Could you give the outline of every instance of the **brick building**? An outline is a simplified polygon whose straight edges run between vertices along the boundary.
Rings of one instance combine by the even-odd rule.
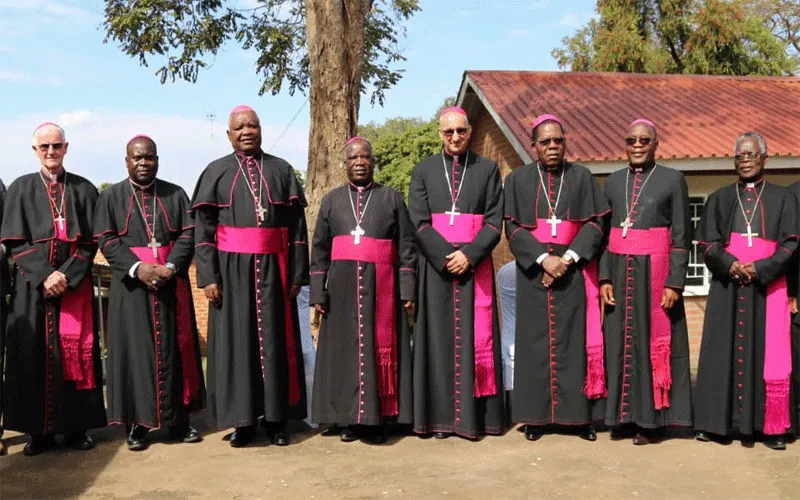
[[[567,160],[587,165],[602,184],[609,174],[627,165],[623,139],[629,123],[638,118],[646,118],[657,124],[659,141],[658,163],[683,171],[688,181],[693,223],[699,221],[706,196],[734,180],[732,153],[735,139],[743,132],[753,129],[767,140],[769,156],[767,174],[770,181],[785,185],[797,180],[800,173],[800,129],[796,126],[800,112],[800,79],[791,77],[734,77],[600,73],[573,73],[506,71],[466,71],[463,77],[456,103],[465,109],[473,126],[471,149],[498,162],[504,177],[512,169],[534,161],[536,156],[530,138],[530,125],[537,114],[552,113],[563,119],[567,138]],[[696,247],[692,252],[685,295],[693,370],[697,362],[709,276]],[[496,268],[513,259],[504,240],[494,254]]]

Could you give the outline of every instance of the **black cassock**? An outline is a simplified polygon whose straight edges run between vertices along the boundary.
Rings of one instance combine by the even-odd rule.
[[[503,197],[501,180],[496,163],[469,151],[459,157],[458,166],[454,168],[452,156],[440,153],[430,156],[415,166],[410,183],[409,210],[415,229],[420,256],[418,267],[419,291],[413,350],[414,390],[414,431],[420,433],[447,432],[474,438],[484,433],[498,434],[503,432],[505,426],[501,368],[501,346],[493,268],[491,290],[491,328],[492,350],[485,358],[493,363],[493,395],[476,397],[475,333],[474,329],[475,287],[472,270],[486,259],[491,265],[492,251],[499,241],[502,221]],[[443,214],[452,209],[452,198],[457,196],[456,210],[461,213],[483,215],[483,222],[472,242],[448,242],[432,225],[432,214]],[[446,272],[446,256],[459,248],[469,259],[472,268],[462,277]],[[445,176],[446,170],[450,179],[450,187]]]
[[[792,321],[793,370],[794,389],[796,397],[800,392],[800,314],[792,314]],[[800,254],[800,246],[796,250],[788,269],[787,274],[787,279],[790,297],[800,300]],[[800,180],[787,187],[788,191],[794,196],[795,207],[798,215],[798,219],[800,219]],[[795,397],[796,407],[796,411],[792,418],[797,418],[797,422],[800,422],[800,398]],[[800,424],[796,428],[796,434],[800,434]],[[794,233],[800,233],[800,229],[796,227]]]
[[[22,176],[9,186],[3,218],[1,239],[14,259],[12,301],[7,324],[6,347],[6,377],[4,387],[4,427],[33,435],[53,433],[77,433],[107,425],[103,397],[99,341],[95,328],[92,334],[92,367],[94,388],[78,389],[76,382],[64,379],[60,341],[60,324],[61,299],[44,299],[43,283],[52,272],[59,270],[66,275],[69,289],[74,291],[80,286],[91,286],[91,269],[97,246],[93,240],[93,219],[98,191],[89,181],[77,175],[62,171],[57,182],[46,186],[39,172]],[[56,215],[48,195],[49,190],[55,206],[61,208],[63,203],[67,242],[56,239]]]
[[[721,188],[709,196],[696,239],[703,244],[705,263],[712,275],[705,316],[695,391],[695,429],[722,435],[737,433],[748,435],[763,431],[766,396],[764,377],[765,343],[765,326],[767,310],[767,285],[785,274],[787,267],[797,246],[796,238],[798,222],[794,199],[786,189],[764,180],[749,188],[741,182]],[[737,233],[747,233],[747,227],[737,196],[737,189],[748,218],[752,217],[752,231],[760,237],[780,244],[771,256],[755,261],[757,277],[754,283],[741,287],[728,276],[729,268],[738,259],[726,249],[732,238],[741,238]],[[795,398],[790,391],[790,402]]]
[[[6,320],[8,307],[7,298],[10,291],[10,277],[5,249],[0,247],[0,423],[2,419],[3,398],[2,395],[5,352]],[[3,207],[6,195],[6,187],[0,179],[0,233],[2,226],[2,221]],[[0,426],[0,438],[3,433],[2,426]]]
[[[587,296],[583,270],[599,255],[604,235],[605,214],[609,211],[608,203],[599,185],[587,168],[579,164],[566,163],[562,169],[541,172],[537,164],[526,165],[513,170],[505,179],[505,229],[511,250],[516,259],[517,291],[514,384],[511,405],[513,422],[537,425],[553,423],[575,425],[604,419],[604,397],[589,399],[584,392],[587,370]],[[530,233],[537,227],[537,219],[550,219],[550,206],[556,206],[555,215],[564,222],[582,225],[571,244],[543,243]],[[580,257],[578,263],[571,265],[567,273],[546,289],[542,283],[543,267],[536,262],[538,257],[546,253],[561,257],[568,248]],[[602,339],[598,337],[599,347],[598,358],[602,364]],[[566,231],[566,227],[557,225],[557,231]],[[543,225],[550,235],[551,225]],[[599,302],[595,302],[595,310],[599,310]]]
[[[692,418],[688,336],[683,297],[679,298],[667,314],[671,328],[669,361],[671,386],[667,396],[669,406],[656,411],[651,360],[651,257],[647,255],[619,255],[604,249],[599,268],[601,282],[610,282],[613,286],[616,305],[605,309],[604,328],[608,397],[606,404],[606,425],[632,423],[644,428],[655,428],[669,425],[692,426]],[[668,228],[671,241],[665,286],[682,292],[685,282],[692,238],[688,199],[688,189],[683,173],[659,165],[635,171],[631,168],[622,169],[610,175],[605,184],[604,190],[612,210],[609,228],[618,228],[625,219],[627,208],[632,208],[631,219],[633,229]],[[658,297],[664,292],[656,290]],[[633,208],[633,200],[638,200]]]
[[[402,195],[390,188],[375,184],[360,190],[350,183],[328,193],[322,200],[313,240],[311,263],[311,287],[310,304],[325,304],[327,314],[323,318],[319,335],[312,403],[312,417],[315,422],[348,425],[358,424],[373,425],[389,422],[412,423],[412,375],[408,315],[403,305],[404,301],[414,301],[416,294],[416,250],[413,228]],[[392,241],[395,254],[393,261],[395,328],[396,365],[393,370],[396,383],[397,412],[382,412],[378,376],[381,368],[376,350],[376,313],[378,301],[385,298],[377,296],[382,284],[377,282],[376,263],[353,260],[332,260],[333,241],[336,236],[353,242],[356,225],[353,209],[361,218],[360,227],[365,231],[363,237]]]
[[[304,208],[307,204],[301,187],[291,166],[282,159],[260,152],[250,161],[237,154],[227,155],[209,164],[198,181],[192,201],[195,218],[195,254],[198,288],[216,283],[221,286],[223,296],[221,310],[209,305],[207,386],[209,407],[213,421],[219,428],[253,425],[261,415],[270,423],[306,417],[305,383],[299,323],[296,300],[291,300],[288,307],[284,302],[290,284],[303,285],[308,283],[308,245]],[[279,254],[238,252],[218,250],[216,233],[220,226],[236,228],[286,228],[288,273],[285,288],[282,280]],[[263,201],[262,206],[267,210],[263,221],[259,221],[252,189]],[[242,241],[243,246],[260,242]],[[294,333],[287,338],[288,328]]]
[[[108,413],[112,423],[139,424],[151,428],[174,425],[190,411],[201,409],[205,406],[205,394],[197,331],[188,272],[194,252],[193,224],[189,210],[189,198],[179,186],[160,180],[143,189],[126,179],[108,188],[99,196],[95,224],[99,247],[113,269],[110,293],[107,354]],[[132,267],[138,261],[161,264],[172,263],[176,269],[176,275],[154,294],[138,278],[128,275]],[[148,246],[153,226],[162,257],[160,261],[155,260]],[[131,247],[146,255],[135,254]],[[146,227],[142,216],[148,218]]]

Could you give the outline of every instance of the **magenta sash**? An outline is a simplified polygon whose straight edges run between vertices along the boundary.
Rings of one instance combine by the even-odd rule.
[[[354,244],[352,236],[334,236],[331,257],[331,261],[353,261],[366,262],[375,264],[375,305],[374,320],[375,342],[375,358],[377,362],[377,376],[382,416],[396,416],[399,411],[398,400],[396,312],[395,307],[395,278],[394,274],[395,248],[392,240],[361,237],[359,244]]]
[[[671,246],[671,231],[669,227],[658,227],[647,229],[629,229],[625,238],[622,237],[622,228],[611,228],[608,248],[610,252],[620,255],[637,255],[650,256],[650,356],[653,384],[654,406],[656,410],[669,407],[669,393],[671,386],[671,341],[672,329],[669,314],[660,306],[669,270]],[[626,316],[630,313],[626,310]]]
[[[791,321],[789,308],[786,277],[782,276],[767,285],[765,337],[765,355],[763,376],[766,388],[766,401],[763,433],[767,435],[783,435],[790,426],[789,409],[789,397],[790,377],[792,369],[791,350]],[[778,247],[777,242],[756,237],[752,238],[753,247],[748,247],[746,235],[738,233],[731,233],[731,239],[726,250],[744,263],[766,258],[774,254]]]
[[[582,272],[584,277],[586,301],[586,344],[587,368],[586,378],[583,390],[589,400],[607,397],[607,390],[605,376],[604,349],[599,294],[599,276],[597,260],[593,259],[583,267]],[[551,229],[546,219],[537,219],[537,226],[531,233],[535,239],[541,243],[570,245],[582,227],[583,223],[563,220],[557,227],[557,236],[551,236]]]
[[[288,264],[288,248],[289,240],[287,227],[270,227],[266,228],[248,227],[238,227],[218,225],[217,230],[217,246],[218,250],[230,253],[257,254],[276,254],[278,257],[283,294],[288,375],[289,405],[295,405],[300,401],[299,379],[293,321],[292,303],[288,296],[289,289]]]
[[[199,394],[200,386],[191,317],[193,309],[190,303],[190,290],[188,280],[180,276],[176,276],[176,307],[177,337],[182,369],[183,404],[188,406]],[[151,247],[129,247],[142,263],[165,265],[169,254],[173,246],[173,241],[167,246],[157,247],[158,256],[154,258]]]
[[[474,267],[474,315],[473,319],[475,368],[474,389],[474,397],[494,396],[497,392],[497,385],[495,377],[493,345],[493,271],[492,260],[490,256]],[[454,217],[454,226],[449,224],[450,216],[446,214],[431,214],[432,220],[432,227],[444,237],[449,243],[466,243],[471,242],[483,227],[483,215],[465,213]]]
[[[76,390],[86,390],[95,388],[94,368],[92,355],[94,338],[92,301],[93,297],[93,289],[90,278],[83,277],[75,289],[68,289],[62,294],[59,315],[59,342],[61,354],[63,379],[76,382]],[[65,224],[63,229],[54,223],[57,240],[68,242],[68,238]],[[77,250],[77,245],[73,243],[72,248],[72,254]]]

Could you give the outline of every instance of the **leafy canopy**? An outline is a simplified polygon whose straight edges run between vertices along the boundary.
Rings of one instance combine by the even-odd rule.
[[[243,49],[257,51],[256,72],[264,77],[259,94],[280,92],[286,85],[290,94],[299,91],[304,94],[310,85],[309,60],[306,41],[306,13],[304,0],[257,0],[256,6],[250,9],[242,8],[236,0],[106,0],[104,27],[106,34],[105,42],[114,41],[125,54],[138,58],[141,65],[148,66],[150,56],[162,56],[166,59],[156,73],[162,82],[179,79],[195,83],[201,69],[206,68],[224,45],[233,40]],[[402,75],[403,69],[392,69],[393,63],[405,60],[398,42],[407,32],[402,22],[419,10],[419,0],[369,0],[371,7],[365,25],[365,41],[361,89],[364,94],[371,88],[371,102],[383,104],[386,90],[398,82]],[[331,36],[342,36],[335,26],[326,26]]]

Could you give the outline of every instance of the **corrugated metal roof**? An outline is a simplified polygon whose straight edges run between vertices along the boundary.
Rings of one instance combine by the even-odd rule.
[[[765,137],[770,156],[800,156],[800,79],[792,77],[737,77],[670,75],[509,71],[466,71],[458,102],[463,101],[466,92],[474,91],[484,105],[502,120],[501,128],[514,137],[508,137],[532,157],[536,157],[530,139],[530,125],[537,114],[554,113],[563,120],[569,141],[568,159],[572,161],[614,161],[626,159],[623,139],[629,123],[638,118],[647,118],[657,125],[659,137],[659,158],[668,159],[730,157],[736,136],[751,129]]]

